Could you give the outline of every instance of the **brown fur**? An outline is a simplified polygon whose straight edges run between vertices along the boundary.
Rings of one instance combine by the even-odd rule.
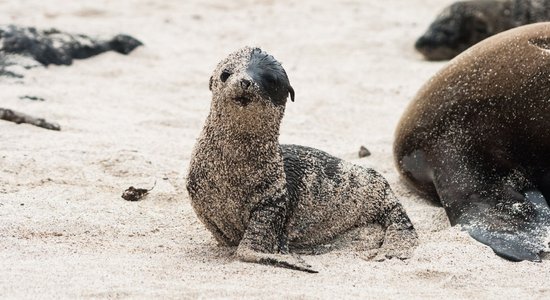
[[[474,238],[490,246],[500,255],[513,260],[539,260],[538,254],[546,248],[550,225],[550,212],[547,201],[550,195],[550,22],[524,26],[499,34],[476,45],[453,60],[422,87],[403,115],[397,129],[394,150],[397,167],[408,183],[422,194],[439,200],[445,208],[452,224],[462,224]]]

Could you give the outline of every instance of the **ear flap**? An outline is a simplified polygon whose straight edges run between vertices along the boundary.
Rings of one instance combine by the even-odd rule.
[[[213,77],[211,76],[209,80],[209,90],[212,91]]]
[[[293,88],[289,85],[289,92],[291,99],[292,102],[294,102],[295,98],[295,93]]]

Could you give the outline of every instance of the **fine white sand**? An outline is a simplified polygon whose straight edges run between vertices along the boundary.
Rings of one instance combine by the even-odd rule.
[[[540,263],[505,261],[458,229],[450,227],[443,209],[411,193],[401,182],[394,167],[391,149],[394,129],[401,114],[420,86],[445,64],[426,62],[413,49],[414,41],[449,0],[325,1],[312,0],[188,1],[119,0],[115,1],[0,0],[0,18],[3,22],[105,36],[124,32],[141,40],[147,45],[126,56],[110,52],[69,66],[27,70],[23,83],[0,82],[0,105],[60,123],[60,132],[0,121],[0,298],[286,298],[305,299],[328,298],[504,298],[513,299],[550,298],[550,267],[548,259]],[[281,134],[281,142],[312,146],[383,173],[406,208],[419,233],[421,243],[411,260],[364,261],[359,253],[345,249],[318,256],[303,256],[320,273],[312,274],[234,261],[231,249],[220,248],[193,213],[184,184],[191,151],[209,109],[208,79],[216,64],[229,53],[245,45],[261,46],[283,63],[296,93],[296,102],[288,103]],[[157,180],[156,188],[140,202],[126,202],[119,195],[131,185],[148,188]],[[356,154],[362,144],[373,154],[360,160]],[[23,95],[41,96],[45,103],[18,99]]]

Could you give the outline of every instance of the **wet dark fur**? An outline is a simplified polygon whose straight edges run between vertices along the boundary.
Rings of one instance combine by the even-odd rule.
[[[415,48],[429,60],[442,60],[451,59],[473,45],[488,37],[503,31],[522,25],[550,20],[550,0],[473,0],[456,2],[444,10],[429,27],[427,31],[416,41]]]
[[[293,88],[291,86],[286,73],[281,64],[275,60],[273,56],[267,54],[259,49],[255,49],[252,53],[250,58],[250,62],[247,69],[247,72],[251,77],[254,82],[258,83],[260,89],[264,94],[264,96],[268,97],[277,105],[284,105],[289,94],[293,102],[295,95]]]

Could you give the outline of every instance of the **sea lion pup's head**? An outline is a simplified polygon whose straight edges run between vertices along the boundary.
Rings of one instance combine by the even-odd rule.
[[[211,77],[209,87],[213,94],[211,109],[211,116],[215,115],[221,123],[230,124],[246,131],[263,130],[263,125],[274,127],[278,130],[280,121],[282,117],[288,96],[294,101],[294,91],[282,66],[275,58],[258,48],[245,47],[232,53],[218,64]]]
[[[463,2],[456,2],[442,11],[424,34],[415,42],[415,48],[428,60],[444,60],[451,59],[471,46],[488,37],[495,33],[488,20],[488,18],[483,11],[483,7],[479,7],[478,3],[468,1]]]

